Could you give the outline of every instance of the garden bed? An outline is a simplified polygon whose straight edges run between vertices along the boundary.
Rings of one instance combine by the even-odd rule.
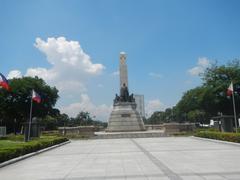
[[[232,142],[239,143],[240,143],[240,133],[228,133],[222,132],[206,131],[200,131],[195,133],[195,136],[200,137],[206,138],[219,140]]]
[[[41,136],[40,138],[36,138],[31,141],[27,142],[24,142],[22,136],[9,136],[11,137],[4,138],[0,140],[0,163],[26,154],[40,150],[54,145],[59,144],[63,142],[68,141],[68,139],[64,137],[52,136]]]

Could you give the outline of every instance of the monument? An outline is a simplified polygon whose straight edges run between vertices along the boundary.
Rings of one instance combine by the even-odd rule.
[[[136,105],[135,100],[133,94],[129,95],[128,84],[128,77],[126,59],[126,55],[123,51],[120,54],[120,64],[119,68],[120,76],[120,95],[116,94],[113,105],[113,109],[109,119],[108,124],[107,131],[110,132],[132,131],[141,131],[145,130],[144,124],[141,116],[137,110],[136,109]]]

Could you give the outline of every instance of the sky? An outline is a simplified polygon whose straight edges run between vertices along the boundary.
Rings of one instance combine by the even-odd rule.
[[[49,85],[58,87],[60,97],[56,105],[62,112],[74,117],[80,111],[88,111],[99,120],[107,121],[112,107],[115,94],[119,92],[119,75],[118,71],[119,61],[119,53],[124,51],[127,55],[129,89],[130,93],[143,94],[145,99],[145,110],[148,117],[154,112],[176,105],[186,91],[202,84],[200,74],[216,60],[219,64],[224,64],[233,59],[240,58],[240,1],[236,0],[147,0],[45,0],[20,0],[0,0],[0,72],[6,75],[9,79],[27,76],[38,76],[44,79]]]

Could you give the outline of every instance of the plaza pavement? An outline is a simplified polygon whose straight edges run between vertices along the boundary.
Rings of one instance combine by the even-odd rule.
[[[7,166],[0,169],[0,180],[33,180],[37,179],[52,180],[59,180],[63,179],[72,180],[101,180],[105,179],[116,180],[124,179],[149,180],[166,180],[170,179],[177,180],[198,180],[202,179],[213,180],[231,179],[240,180],[240,146],[237,145],[198,139],[193,137],[161,137],[159,138],[118,139],[83,140],[73,141],[68,144]]]

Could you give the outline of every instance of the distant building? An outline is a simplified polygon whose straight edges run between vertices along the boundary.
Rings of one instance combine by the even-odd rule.
[[[145,112],[144,99],[144,95],[142,95],[134,94],[135,101],[137,105],[136,110],[140,113],[141,117],[145,117]]]

